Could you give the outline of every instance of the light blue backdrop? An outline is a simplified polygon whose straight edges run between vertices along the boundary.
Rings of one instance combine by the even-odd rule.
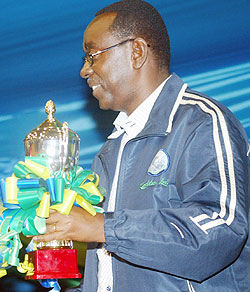
[[[53,99],[57,107],[56,118],[62,122],[67,121],[71,129],[77,132],[81,139],[80,165],[89,168],[93,157],[100,147],[112,128],[113,113],[100,111],[96,102],[86,84],[79,76],[79,72],[82,65],[82,36],[84,30],[93,17],[95,12],[114,1],[100,0],[85,1],[81,0],[18,0],[0,0],[0,161],[0,177],[5,177],[11,174],[14,164],[20,160],[24,160],[24,151],[23,140],[26,134],[45,120],[44,106],[47,100]],[[171,40],[172,55],[171,70],[178,74],[194,88],[202,91],[226,104],[241,121],[250,137],[250,0],[245,0],[159,0],[150,2],[159,10],[167,25]]]

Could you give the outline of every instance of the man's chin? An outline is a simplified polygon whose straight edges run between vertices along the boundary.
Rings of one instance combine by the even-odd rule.
[[[94,93],[93,91],[93,96],[97,99],[99,104],[99,108],[102,110],[108,110],[117,111],[119,110],[115,109],[113,103],[112,104],[113,98],[111,97],[110,99],[108,94],[108,96],[106,95],[100,94],[100,92],[96,91]]]
[[[103,104],[103,103],[99,101],[99,108],[102,110],[110,110],[112,109],[105,104]]]
[[[99,104],[99,108],[102,110],[109,110],[116,111],[111,104],[107,102],[108,101],[103,98],[97,98]]]

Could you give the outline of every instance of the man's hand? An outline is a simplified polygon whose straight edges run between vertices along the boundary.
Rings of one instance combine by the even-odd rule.
[[[39,242],[43,241],[62,240],[73,240],[81,242],[105,242],[104,229],[104,215],[96,213],[96,216],[92,216],[83,209],[75,206],[74,205],[69,215],[64,215],[54,210],[50,210],[50,217],[46,221],[46,233],[42,235],[38,235],[33,238],[34,240]]]

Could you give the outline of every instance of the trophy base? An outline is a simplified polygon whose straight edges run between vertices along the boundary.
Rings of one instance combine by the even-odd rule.
[[[42,249],[34,251],[28,253],[28,262],[33,264],[34,268],[34,274],[29,276],[26,275],[25,280],[41,279],[39,280],[46,279],[53,279],[76,278],[80,278],[83,276],[79,272],[77,264],[77,250],[75,249],[59,248],[61,249]]]

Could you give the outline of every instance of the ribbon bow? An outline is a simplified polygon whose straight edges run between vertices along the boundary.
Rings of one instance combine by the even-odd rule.
[[[44,234],[46,231],[46,220],[49,216],[49,208],[53,209],[63,214],[68,215],[74,205],[81,207],[95,217],[97,211],[102,213],[103,209],[97,205],[103,201],[104,190],[98,186],[99,182],[98,175],[89,170],[85,170],[80,167],[75,168],[66,174],[62,171],[52,172],[49,167],[49,162],[48,158],[44,153],[34,157],[26,157],[24,162],[20,161],[14,166],[14,170],[12,176],[0,181],[1,189],[1,194],[4,210],[0,218],[1,227],[0,232],[0,277],[6,275],[6,269],[10,266],[19,266],[20,271],[24,268],[24,263],[19,265],[19,251],[22,246],[19,235],[21,232],[25,235],[31,235]]]

